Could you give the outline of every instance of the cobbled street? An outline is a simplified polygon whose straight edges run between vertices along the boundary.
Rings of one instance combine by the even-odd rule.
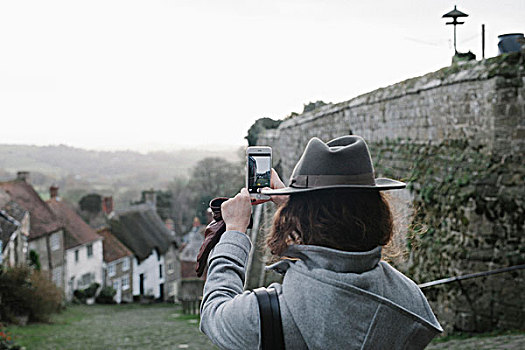
[[[13,327],[9,330],[14,334],[17,343],[26,347],[27,350],[36,349],[42,350],[47,349],[216,349],[203,333],[198,330],[198,320],[196,316],[183,315],[180,307],[168,304],[147,305],[72,306],[53,320],[53,324],[34,324],[23,327]]]
[[[9,331],[15,336],[16,343],[25,346],[27,350],[38,349],[168,349],[217,349],[198,328],[198,316],[184,315],[180,307],[169,304],[157,304],[155,305],[117,305],[71,306],[64,312],[54,317],[51,324],[32,324],[22,327],[10,327]],[[450,349],[454,350],[525,349],[525,333],[492,337],[476,337],[465,339],[459,339],[433,343],[426,349],[433,350]]]
[[[452,340],[445,342],[432,344],[426,348],[429,350],[443,350],[447,349],[458,350],[494,350],[513,349],[520,350],[525,349],[525,334],[517,334],[513,335],[504,335],[493,337],[479,338],[475,337],[467,339],[457,340]]]

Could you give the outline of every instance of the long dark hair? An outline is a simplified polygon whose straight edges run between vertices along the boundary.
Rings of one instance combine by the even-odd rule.
[[[305,244],[322,246],[345,251],[368,251],[379,245],[383,246],[389,243],[393,234],[393,219],[389,205],[384,195],[378,191],[359,191],[348,189],[328,189],[302,193],[292,194],[287,202],[278,208],[274,216],[273,225],[267,237],[267,244],[272,254],[281,256],[289,244]]]

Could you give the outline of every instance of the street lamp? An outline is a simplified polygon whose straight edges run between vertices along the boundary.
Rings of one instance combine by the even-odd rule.
[[[452,22],[447,22],[446,25],[454,25],[454,46],[455,54],[459,53],[458,52],[456,46],[456,25],[460,25],[466,23],[464,22],[458,22],[457,19],[461,17],[468,17],[468,15],[458,10],[457,9],[455,5],[453,10],[443,15],[442,18],[452,18]]]

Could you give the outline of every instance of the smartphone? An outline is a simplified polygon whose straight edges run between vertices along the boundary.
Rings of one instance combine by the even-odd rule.
[[[247,148],[246,152],[247,158],[246,185],[251,197],[257,200],[266,200],[271,198],[258,192],[265,187],[270,187],[271,172],[272,166],[272,151],[271,147],[265,146],[252,146]]]

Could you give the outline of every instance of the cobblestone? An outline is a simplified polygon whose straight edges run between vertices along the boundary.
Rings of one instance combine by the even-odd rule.
[[[35,324],[22,327],[13,327],[9,329],[15,337],[16,343],[25,346],[27,350],[36,349],[40,350],[53,349],[216,349],[204,334],[198,330],[198,317],[183,315],[180,308],[173,305],[160,304],[148,306],[141,305],[73,306],[55,318],[53,324]]]
[[[80,306],[71,306],[63,313],[54,317],[52,324],[32,324],[22,327],[9,327],[9,331],[14,335],[16,343],[25,346],[27,350],[68,349],[193,349],[201,350],[210,349],[217,349],[198,328],[198,316],[183,315],[179,306],[165,304],[146,306],[142,305]],[[431,343],[426,349],[433,350],[449,349],[454,350],[525,349],[525,332],[520,334],[505,335],[490,337],[475,337],[464,339],[457,339],[436,343]]]
[[[453,350],[487,350],[520,349],[525,349],[525,332],[524,334],[506,335],[491,337],[476,337],[458,340],[452,340],[440,343],[435,343],[428,346],[426,350],[438,350],[442,349]]]

